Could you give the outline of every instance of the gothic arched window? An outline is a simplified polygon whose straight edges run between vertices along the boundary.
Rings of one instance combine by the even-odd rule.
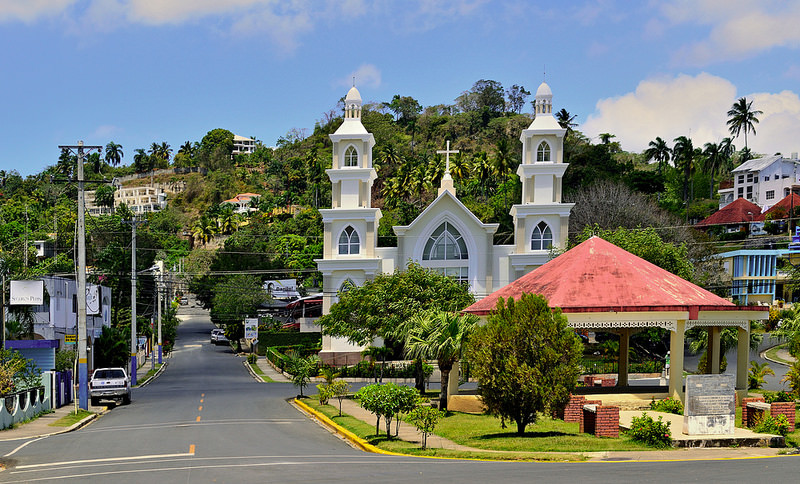
[[[339,239],[339,255],[359,254],[360,242],[358,234],[352,226],[347,226],[341,233]]]
[[[432,233],[425,247],[423,254],[423,260],[455,260],[468,259],[468,254],[466,245],[460,233],[449,222],[444,222]]]
[[[339,289],[339,293],[343,293],[347,292],[356,287],[357,287],[355,283],[352,280],[352,279],[347,278],[341,285]]]
[[[352,146],[347,148],[344,157],[344,166],[349,167],[354,167],[358,166],[358,154],[356,149]]]
[[[548,162],[551,160],[550,155],[550,147],[548,143],[543,140],[539,145],[537,149],[537,162]]]
[[[553,238],[551,228],[544,222],[540,222],[533,230],[531,238],[531,250],[546,250],[552,247]]]

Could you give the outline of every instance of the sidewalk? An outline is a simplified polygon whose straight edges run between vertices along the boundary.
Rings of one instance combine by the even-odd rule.
[[[45,414],[29,422],[17,425],[13,428],[0,430],[0,441],[6,441],[28,439],[46,436],[68,432],[76,429],[82,427],[106,412],[109,407],[101,406],[97,407],[89,406],[89,411],[94,413],[69,427],[50,426],[50,424],[56,422],[61,418],[70,414],[74,409],[74,404],[71,403],[57,409],[51,413]]]
[[[256,363],[259,368],[263,371],[265,375],[272,379],[275,382],[291,382],[291,380],[272,366],[268,359],[264,357],[259,357]]]

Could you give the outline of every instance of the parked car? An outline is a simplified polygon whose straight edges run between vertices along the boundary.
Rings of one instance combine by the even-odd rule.
[[[131,383],[124,368],[99,368],[94,371],[89,382],[89,389],[92,406],[98,406],[101,400],[113,400],[118,403],[129,404],[131,400]]]
[[[229,342],[224,333],[224,329],[216,328],[211,330],[210,342],[216,345]]]
[[[180,298],[180,305],[187,305],[189,304],[188,297],[184,296]]]

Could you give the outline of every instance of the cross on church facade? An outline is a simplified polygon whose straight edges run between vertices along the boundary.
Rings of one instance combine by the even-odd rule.
[[[445,176],[449,176],[449,157],[451,153],[454,154],[459,153],[459,150],[450,150],[450,142],[449,139],[446,143],[446,150],[437,150],[437,154],[445,154],[446,156],[446,165]]]

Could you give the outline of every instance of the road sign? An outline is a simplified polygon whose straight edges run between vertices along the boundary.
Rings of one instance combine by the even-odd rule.
[[[258,339],[258,318],[246,318],[244,322],[245,336],[246,339]]]
[[[66,334],[65,337],[65,344],[73,344],[77,343],[77,335],[73,334]]]

